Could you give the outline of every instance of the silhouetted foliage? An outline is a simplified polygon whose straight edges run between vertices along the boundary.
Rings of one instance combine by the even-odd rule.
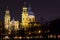
[[[52,32],[57,34],[60,33],[59,31],[60,29],[60,19],[57,19],[52,21],[51,20],[49,28],[51,31]]]

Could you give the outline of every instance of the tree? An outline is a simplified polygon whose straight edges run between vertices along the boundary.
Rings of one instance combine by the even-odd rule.
[[[51,33],[54,33],[59,34],[60,32],[59,33],[60,27],[60,19],[57,19],[52,21],[51,20],[49,28],[51,31]]]

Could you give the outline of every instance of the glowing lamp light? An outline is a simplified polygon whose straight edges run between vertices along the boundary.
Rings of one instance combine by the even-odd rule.
[[[20,39],[22,39],[21,35],[19,38]]]
[[[27,36],[27,39],[31,38]]]
[[[29,36],[31,33],[32,32],[29,32]]]
[[[41,30],[39,30],[38,33],[41,33]]]
[[[5,36],[5,39],[9,39],[9,37],[7,36]]]
[[[15,35],[14,39],[18,39],[17,35],[16,37]]]

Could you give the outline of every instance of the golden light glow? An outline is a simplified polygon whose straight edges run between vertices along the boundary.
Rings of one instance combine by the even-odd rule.
[[[16,37],[15,35],[14,39],[18,39],[17,35]]]
[[[38,33],[41,33],[41,30],[39,30]]]
[[[29,36],[31,33],[32,32],[29,32]]]
[[[29,22],[35,22],[35,16],[33,15],[29,15]]]
[[[35,16],[33,15],[29,15],[29,18],[35,18]]]
[[[54,38],[56,38],[56,35],[54,35]]]
[[[20,39],[22,39],[21,35],[19,38]]]
[[[11,34],[11,31],[9,31],[8,34]]]
[[[26,7],[22,9],[28,9]]]
[[[8,38],[10,37],[6,36],[2,39],[10,39]]]
[[[53,36],[54,35],[50,35],[51,39]]]
[[[38,27],[42,25],[40,24],[34,23],[34,26]]]
[[[31,38],[27,36],[26,38],[28,39]]]
[[[48,35],[48,38],[56,38],[56,35]]]

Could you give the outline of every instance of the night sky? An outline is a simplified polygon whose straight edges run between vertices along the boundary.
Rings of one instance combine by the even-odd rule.
[[[32,9],[32,10],[35,14],[38,21],[40,18],[41,17],[43,17],[50,21],[53,20],[58,19],[56,18],[60,18],[60,1],[55,0],[0,0],[0,20],[3,20],[4,19],[4,15],[5,13],[4,12],[6,9],[8,5],[10,12],[11,10],[11,17],[13,18],[14,16],[15,20],[21,20],[22,8],[24,4],[24,1],[26,2],[26,5],[30,5]]]

